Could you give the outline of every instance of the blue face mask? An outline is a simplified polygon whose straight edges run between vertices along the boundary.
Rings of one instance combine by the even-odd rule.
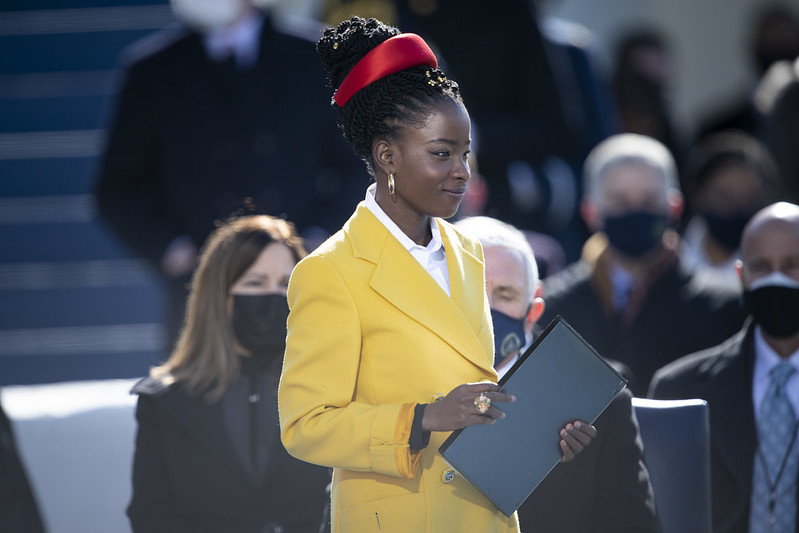
[[[499,363],[509,355],[521,349],[525,344],[526,337],[524,327],[525,318],[520,319],[516,319],[496,310],[491,309],[491,313],[493,324],[495,348],[495,364]]]
[[[633,258],[639,258],[645,255],[659,244],[668,225],[666,214],[656,214],[645,211],[637,211],[617,216],[605,217],[604,222],[604,232],[607,236],[611,246],[626,256]]]

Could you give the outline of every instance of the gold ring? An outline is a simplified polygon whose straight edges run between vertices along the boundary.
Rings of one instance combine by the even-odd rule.
[[[481,415],[486,413],[490,408],[492,403],[491,399],[486,396],[482,391],[474,400],[474,405],[476,406],[477,410]]]

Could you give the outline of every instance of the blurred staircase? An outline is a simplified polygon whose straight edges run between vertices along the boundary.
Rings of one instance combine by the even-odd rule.
[[[97,159],[104,143],[104,130],[114,103],[120,52],[130,43],[173,22],[166,0],[157,3],[132,0],[3,0],[0,9],[0,386],[91,379],[140,377],[162,357],[161,291],[157,277],[146,262],[133,256],[99,219],[92,195]]]

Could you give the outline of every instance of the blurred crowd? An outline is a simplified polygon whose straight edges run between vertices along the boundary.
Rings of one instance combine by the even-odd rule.
[[[428,41],[459,86],[472,120],[471,183],[456,219],[486,215],[521,229],[534,253],[546,303],[540,327],[559,314],[625,373],[635,396],[647,396],[655,372],[678,358],[720,344],[745,326],[748,312],[740,303],[741,237],[752,216],[778,201],[799,202],[799,12],[779,4],[764,6],[752,22],[748,62],[754,75],[751,90],[724,109],[708,109],[687,133],[676,126],[671,107],[674,69],[670,37],[657,27],[642,27],[618,37],[611,72],[598,68],[587,29],[570,22],[545,18],[529,0],[507,0],[494,10],[477,0],[329,0],[317,2],[316,21],[270,16],[268,2],[172,0],[178,24],[133,45],[123,57],[124,75],[97,181],[97,203],[105,221],[135,253],[150,260],[163,278],[168,298],[166,359],[184,323],[188,285],[209,236],[229,219],[262,213],[291,221],[309,252],[339,228],[362,198],[370,180],[364,165],[342,139],[314,46],[322,28],[354,15],[374,16]]]
[[[682,207],[667,223],[682,267],[736,283],[734,268],[742,228],[753,212],[777,199],[796,200],[799,195],[799,164],[792,142],[798,124],[799,86],[796,58],[799,53],[799,16],[786,6],[770,5],[761,9],[750,27],[750,57],[740,58],[751,66],[755,82],[750,92],[723,109],[709,109],[687,133],[675,125],[670,104],[675,67],[669,38],[659,27],[639,27],[618,37],[611,72],[599,69],[587,28],[541,15],[535,3],[521,0],[504,3],[502,9],[486,10],[481,2],[439,2],[415,0],[331,0],[315,3],[314,20],[266,15],[271,2],[230,1],[217,4],[188,0],[171,2],[181,27],[161,32],[133,46],[123,59],[125,75],[98,181],[98,205],[107,222],[135,252],[151,260],[164,277],[169,295],[168,326],[170,347],[181,325],[186,288],[200,246],[218,222],[241,213],[278,215],[294,222],[311,250],[341,225],[368,185],[367,171],[340,136],[312,44],[322,28],[352,15],[373,16],[423,37],[433,45],[446,68],[459,83],[473,122],[472,179],[466,200],[456,216],[489,215],[524,230],[535,249],[543,280],[585,256],[588,239],[599,230],[585,220],[583,166],[590,151],[601,141],[619,132],[643,135],[663,143],[673,160]],[[496,78],[512,78],[514,83],[496,83]]]

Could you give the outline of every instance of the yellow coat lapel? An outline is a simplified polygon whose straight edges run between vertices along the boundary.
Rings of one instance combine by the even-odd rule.
[[[484,265],[481,259],[470,253],[461,246],[459,238],[451,226],[445,223],[438,223],[446,251],[450,282],[451,296],[453,301],[460,310],[475,332],[479,332],[484,316],[486,301],[484,278]],[[471,280],[480,279],[479,290],[475,290],[476,285],[468,286],[463,282],[467,279]]]
[[[492,356],[490,343],[482,343],[479,336],[481,327],[488,327],[482,322],[485,311],[484,283],[465,286],[464,279],[483,279],[483,267],[480,260],[464,250],[457,235],[447,224],[439,224],[446,252],[449,272],[452,297],[450,298],[424,269],[362,203],[345,228],[350,238],[355,256],[374,263],[375,267],[370,286],[390,303],[414,320],[433,332],[474,364],[491,372],[492,368]]]

